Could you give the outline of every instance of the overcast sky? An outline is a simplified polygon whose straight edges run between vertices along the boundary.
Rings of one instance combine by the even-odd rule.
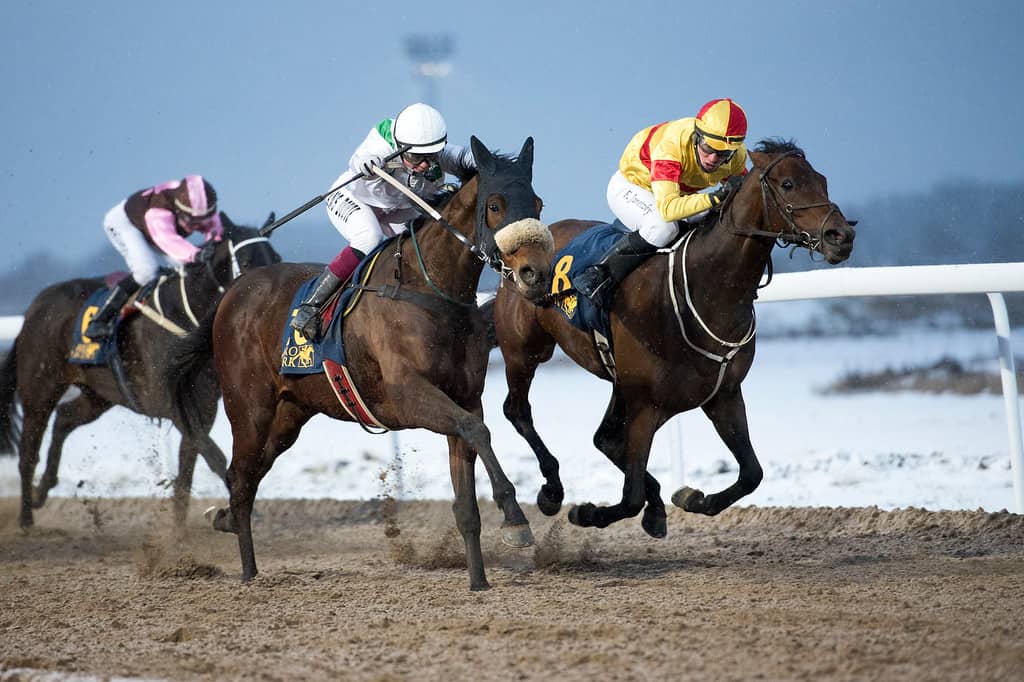
[[[828,177],[831,197],[842,205],[896,192],[926,190],[939,181],[962,176],[995,182],[1024,179],[1024,155],[1017,149],[1022,106],[1024,4],[1016,2],[883,2],[814,0],[791,2],[672,3],[645,11],[642,4],[617,2],[407,3],[177,1],[168,4],[104,1],[81,3],[8,1],[0,28],[0,122],[0,195],[9,266],[37,249],[74,259],[106,243],[100,224],[107,209],[138,189],[190,173],[205,174],[219,191],[222,208],[238,221],[258,224],[271,209],[280,215],[325,191],[371,126],[416,100],[433,99],[448,121],[451,140],[465,143],[472,133],[493,149],[515,153],[529,134],[536,139],[535,186],[546,202],[545,219],[611,217],[604,200],[606,182],[631,134],[652,123],[690,115],[707,99],[730,96],[745,106],[750,122],[750,141],[769,136],[795,137],[814,166]],[[450,73],[431,90],[416,76],[405,46],[408,35],[451,36]],[[319,206],[300,229],[333,231]]]

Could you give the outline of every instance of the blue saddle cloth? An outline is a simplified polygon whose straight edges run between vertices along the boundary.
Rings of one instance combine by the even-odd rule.
[[[555,255],[551,293],[556,295],[570,288],[574,278],[588,266],[598,261],[619,238],[629,230],[617,220],[612,223],[594,226],[579,235]],[[597,306],[586,297],[574,293],[555,297],[555,304],[575,327],[587,332],[596,331],[610,339],[609,311],[614,288],[607,287]]]
[[[112,333],[107,338],[94,341],[84,335],[84,330],[92,319],[102,306],[109,293],[110,288],[102,287],[91,294],[88,298],[78,314],[74,328],[72,342],[68,357],[68,363],[84,365],[106,365],[111,354],[116,352],[117,331],[121,323],[120,315],[116,316]]]
[[[311,341],[289,326],[288,322],[294,317],[301,302],[307,299],[318,279],[314,277],[302,285],[296,292],[283,327],[281,346],[280,374],[312,374],[322,372],[324,359],[329,360],[343,366],[347,364],[343,339],[343,319],[355,304],[362,290],[346,285],[336,301],[331,307],[332,313],[326,328],[318,341]],[[381,243],[362,260],[354,271],[350,281],[362,284],[370,274],[380,252],[396,238],[392,237]]]

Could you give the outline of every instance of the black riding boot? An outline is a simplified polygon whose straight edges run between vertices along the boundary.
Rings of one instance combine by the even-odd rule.
[[[320,336],[320,310],[337,290],[342,282],[329,268],[325,267],[324,271],[319,276],[311,293],[298,307],[295,315],[290,322],[290,326],[298,331],[307,339],[313,341],[318,340]]]
[[[100,308],[91,320],[83,333],[88,339],[99,340],[110,336],[116,324],[118,314],[130,295],[138,289],[140,285],[130,276],[111,287],[110,292]]]
[[[599,261],[589,266],[573,279],[573,285],[578,292],[598,304],[608,286],[619,283],[649,255],[655,252],[659,248],[647,242],[637,231],[631,231],[619,238],[602,257]]]

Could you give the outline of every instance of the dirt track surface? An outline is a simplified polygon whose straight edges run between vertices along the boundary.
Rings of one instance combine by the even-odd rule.
[[[0,497],[0,680],[105,679],[114,675],[151,679],[562,679],[1021,680],[1024,658],[1024,515],[977,512],[927,512],[922,510],[738,508],[711,519],[669,509],[669,538],[650,540],[635,519],[606,530],[579,529],[527,507],[538,546],[518,551],[499,545],[494,505],[482,503],[485,555],[492,591],[471,593],[449,502],[407,502],[395,507],[383,502],[259,501],[254,535],[261,574],[250,585],[240,585],[236,538],[210,530],[196,512],[186,540],[176,543],[166,531],[170,503],[152,499],[105,500],[51,499],[28,535],[16,528],[16,500]]]

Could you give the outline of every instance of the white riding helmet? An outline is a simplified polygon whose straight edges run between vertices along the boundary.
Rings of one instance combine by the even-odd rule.
[[[431,106],[421,103],[415,103],[402,110],[395,119],[393,130],[394,142],[400,146],[409,146],[408,151],[417,154],[432,154],[440,151],[445,147],[447,139],[447,131],[446,124],[441,114]]]

